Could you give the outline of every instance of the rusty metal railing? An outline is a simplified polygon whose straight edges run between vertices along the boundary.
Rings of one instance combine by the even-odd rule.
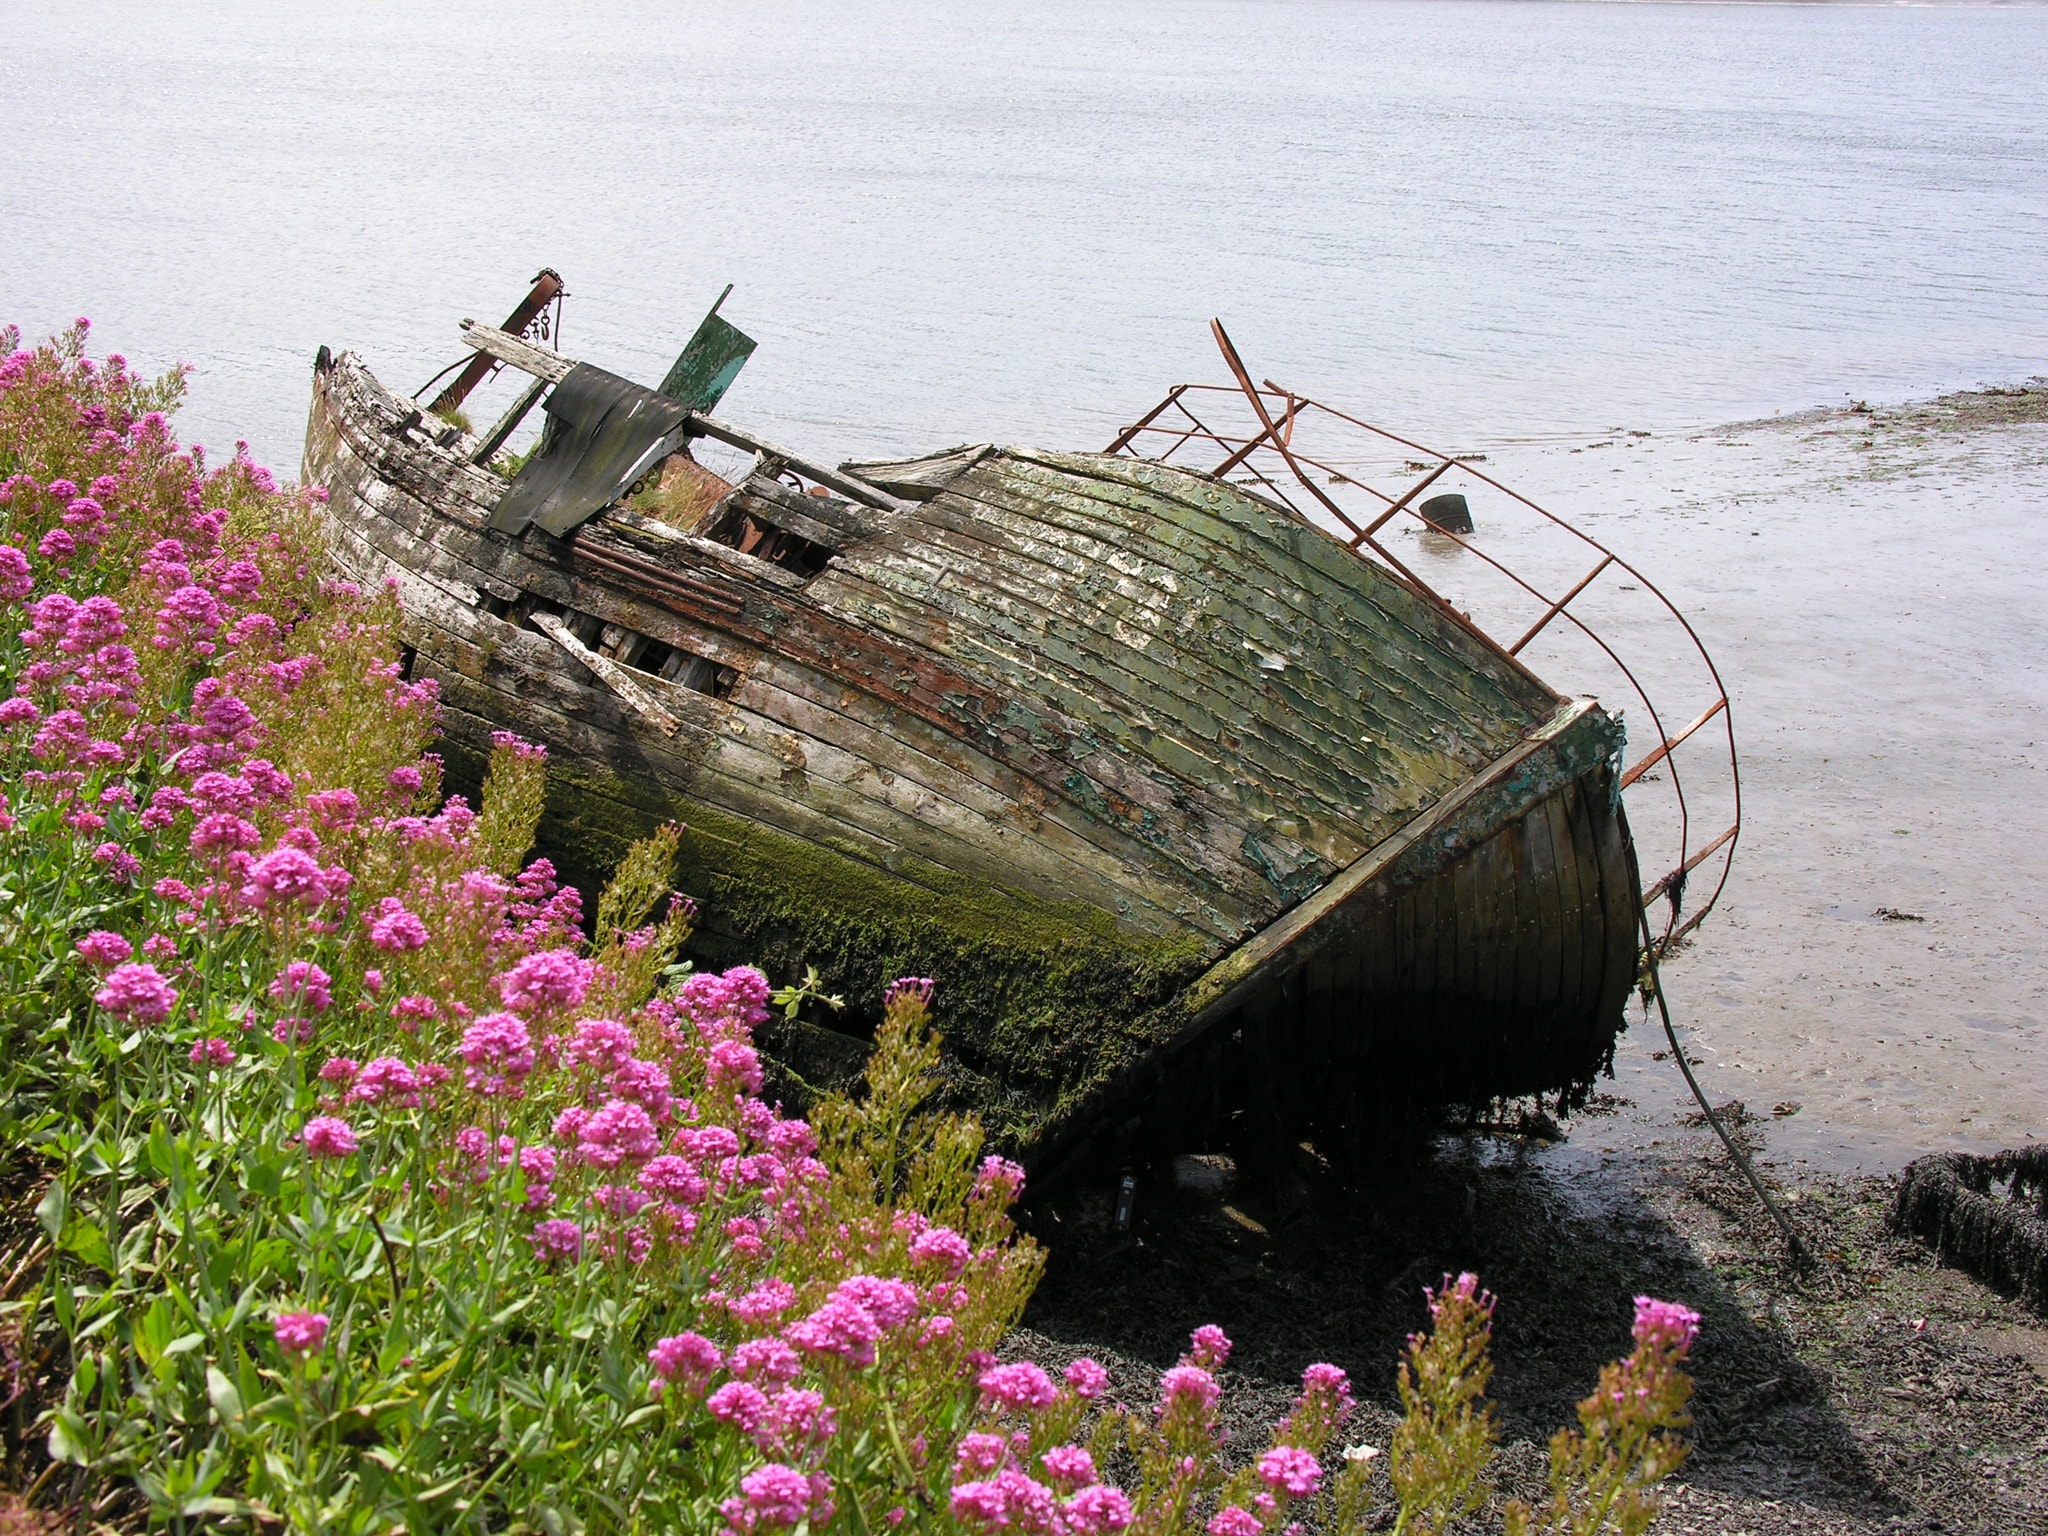
[[[1669,911],[1656,947],[1665,950],[1707,916],[1726,886],[1741,827],[1741,781],[1729,697],[1718,670],[1690,621],[1639,569],[1590,535],[1476,467],[1476,457],[1443,453],[1266,380],[1256,386],[1219,321],[1211,328],[1235,384],[1179,384],[1105,450],[1204,470],[1265,495],[1422,596],[1524,671],[1523,653],[1538,640],[1554,640],[1560,624],[1584,637],[1628,688],[1649,718],[1656,744],[1623,771],[1620,781],[1642,868],[1666,870],[1643,889],[1645,910],[1663,900]],[[1385,530],[1404,517],[1429,539],[1445,539],[1497,574],[1494,603],[1454,603],[1387,546]],[[1638,658],[1633,666],[1587,612],[1594,595],[1611,601],[1630,591],[1664,640],[1678,639],[1678,675],[1648,679],[1643,640],[1620,643]],[[1424,492],[1454,470],[1506,498],[1488,509],[1486,535],[1454,533],[1423,517],[1417,503]],[[1512,542],[1545,541],[1533,560],[1567,574],[1526,578],[1527,553],[1511,564],[1494,548],[1503,512],[1527,523]],[[1402,451],[1402,473],[1421,473],[1422,479],[1394,494],[1373,487],[1367,477],[1391,447]],[[1667,729],[1651,688],[1684,690],[1698,713],[1676,732]],[[1697,868],[1719,855],[1719,865],[1705,901],[1685,902]],[[1710,827],[1729,821],[1715,836],[1694,836],[1699,813],[1711,813]],[[1550,676],[1545,684],[1592,680]]]

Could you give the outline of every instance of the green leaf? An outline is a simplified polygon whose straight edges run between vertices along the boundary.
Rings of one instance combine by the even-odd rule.
[[[92,1437],[90,1429],[79,1415],[67,1409],[59,1409],[52,1416],[52,1424],[48,1441],[48,1453],[53,1461],[82,1466],[89,1465],[92,1459]]]
[[[113,1257],[106,1240],[105,1233],[96,1223],[81,1220],[73,1222],[64,1229],[58,1241],[58,1247],[75,1254],[84,1261],[110,1273],[113,1271]]]
[[[38,1222],[53,1242],[58,1239],[68,1217],[69,1208],[68,1193],[62,1180],[53,1181],[35,1211]]]
[[[242,1398],[233,1382],[215,1366],[209,1364],[206,1369],[208,1394],[214,1410],[224,1424],[239,1421],[243,1412]]]

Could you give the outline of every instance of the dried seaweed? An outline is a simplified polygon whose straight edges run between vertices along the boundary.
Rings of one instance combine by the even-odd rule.
[[[1915,1236],[1934,1247],[1943,1261],[1956,1263],[1990,1285],[2016,1293],[2033,1309],[2048,1315],[2048,1143],[1986,1156],[1941,1154],[1916,1160],[1903,1174],[1890,1219],[1893,1230]]]

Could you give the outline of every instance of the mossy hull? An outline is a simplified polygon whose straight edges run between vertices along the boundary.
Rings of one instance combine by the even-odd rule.
[[[845,1010],[829,1016],[835,1034],[865,1036],[879,1019],[881,990],[897,976],[931,976],[938,982],[949,1086],[957,1105],[979,1111],[995,1145],[1023,1152],[1056,1108],[1111,1077],[1122,1064],[1171,1032],[1175,997],[1217,957],[1196,943],[1137,939],[1118,933],[1104,914],[1078,903],[1055,905],[914,864],[893,875],[858,859],[789,838],[642,781],[638,783],[559,755],[552,759],[536,848],[585,893],[588,907],[630,844],[666,820],[685,825],[675,885],[698,902],[699,918],[688,956],[701,966],[756,964],[778,985],[816,968],[823,991],[846,997]],[[847,1072],[848,1056],[796,1031],[770,1030],[761,1041],[780,1060],[779,1086],[800,1103]],[[451,739],[443,743],[451,789],[471,788],[481,779],[482,759],[473,749]]]

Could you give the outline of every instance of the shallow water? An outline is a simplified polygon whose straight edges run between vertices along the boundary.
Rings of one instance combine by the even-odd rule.
[[[1696,622],[1728,685],[1742,757],[1745,827],[1726,894],[1690,945],[1664,969],[1677,1024],[1713,1103],[1739,1098],[1763,1120],[1771,1155],[1831,1171],[1876,1170],[1929,1150],[1993,1150],[2048,1136],[2048,854],[2048,676],[2038,644],[2048,587],[2040,556],[2048,501],[2048,424],[1951,433],[1898,430],[1842,416],[1811,425],[1645,440],[1633,448],[1529,447],[1488,465],[1640,562]],[[1669,1136],[1674,1117],[1693,1109],[1656,1021],[1632,1006],[1612,1091],[1635,1102],[1629,1114],[1581,1123],[1574,1139],[1588,1151]],[[1656,659],[1652,631],[1622,635]],[[1567,670],[1544,672],[1560,688],[1582,681]],[[1643,836],[1645,881],[1661,873]],[[1489,516],[1471,486],[1483,543]]]
[[[312,352],[353,345],[401,391],[459,355],[457,317],[501,318],[542,263],[567,275],[569,348],[632,377],[655,380],[723,282],[740,285],[725,313],[763,341],[730,406],[769,435],[822,453],[883,454],[981,438],[1093,447],[1174,381],[1216,373],[1204,319],[1220,313],[1257,371],[1418,429],[1480,439],[1707,423],[1859,396],[1888,400],[2048,370],[2048,115],[2048,9],[1546,4],[1533,0],[1108,0],[958,6],[918,0],[400,5],[75,3],[12,10],[0,62],[0,315],[39,335],[83,311],[139,363],[199,366],[186,431],[217,448],[241,435],[281,470],[296,466]]]

